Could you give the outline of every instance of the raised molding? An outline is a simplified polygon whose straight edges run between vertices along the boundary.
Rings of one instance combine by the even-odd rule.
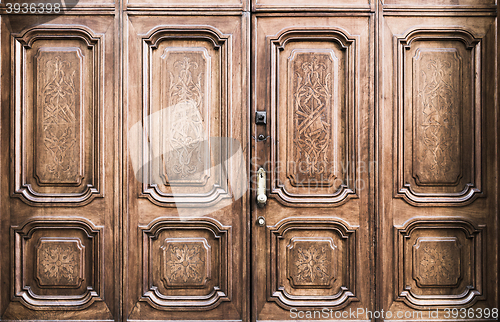
[[[351,198],[357,198],[355,185],[356,179],[355,169],[357,149],[356,143],[357,124],[356,111],[358,106],[356,80],[357,61],[356,36],[349,35],[345,30],[332,28],[292,29],[283,30],[274,37],[269,37],[271,66],[270,71],[271,88],[270,115],[276,120],[271,123],[271,146],[270,195],[284,205],[309,207],[341,205]],[[289,164],[296,156],[297,140],[300,140],[300,135],[294,133],[294,137],[279,138],[279,129],[288,123],[287,132],[313,126],[311,122],[316,122],[317,127],[327,127],[323,140],[328,148],[327,155],[320,155],[329,168],[336,168],[326,175],[331,179],[324,178],[313,182],[329,182],[318,188],[306,189],[297,184]],[[322,69],[322,75],[318,81],[324,85],[323,101],[328,110],[316,111],[319,116],[312,120],[292,117],[292,110],[296,112],[297,95],[291,95],[296,89],[295,83],[307,76],[300,71],[291,74],[291,69],[295,70],[294,60],[300,55],[310,57],[304,64],[323,61],[310,68]],[[305,45],[307,49],[293,49],[290,57],[284,57],[282,53],[291,42],[320,42],[333,45],[330,49]],[[287,83],[287,97],[280,97],[280,86]],[[281,71],[280,65],[283,58],[288,61],[287,70]],[[287,151],[283,156],[278,143],[287,145],[286,151],[291,149],[296,152]],[[341,164],[348,164],[347,170],[340,175]],[[339,121],[342,114],[345,125],[344,133]],[[339,73],[339,64],[344,64],[345,73]],[[331,178],[339,180],[334,191]],[[333,48],[342,54],[342,57],[337,57]],[[280,106],[286,106],[287,112],[280,111]],[[280,174],[277,169],[281,172],[286,168],[286,177]],[[288,115],[288,120],[282,119],[284,114]],[[318,154],[325,153],[319,149]],[[312,179],[316,180],[317,174]]]
[[[268,226],[270,242],[270,265],[267,271],[269,288],[268,293],[268,301],[276,302],[280,306],[286,309],[294,307],[323,307],[340,309],[357,300],[356,294],[356,232],[358,227],[350,226],[338,219],[331,218],[327,220],[318,218],[304,218],[285,218],[273,226]],[[295,254],[291,251],[298,244],[302,244],[301,251],[317,252],[320,256],[323,248],[324,254],[315,263],[317,269],[322,267],[326,276],[322,277],[318,276],[310,278],[298,283],[294,279],[299,271],[290,268],[291,263],[300,262],[300,258],[291,258]],[[302,231],[317,232],[316,237],[311,237],[295,235]],[[302,294],[291,294],[288,288],[301,290]],[[336,245],[331,236],[338,238],[337,244],[342,242],[342,246]],[[318,295],[318,291],[323,291],[322,295]],[[336,263],[346,263],[341,266]],[[335,281],[337,286],[332,285]]]
[[[464,206],[484,195],[482,191],[482,163],[481,134],[482,96],[481,92],[482,56],[482,40],[465,30],[458,28],[416,28],[402,35],[394,36],[397,85],[397,113],[395,113],[395,145],[394,162],[397,172],[395,183],[395,197],[402,198],[413,206]],[[442,82],[447,87],[429,88],[430,81]],[[436,153],[418,161],[415,157],[425,155],[426,148]],[[437,105],[447,107],[446,111],[435,111]],[[426,139],[426,134],[432,135],[432,139]],[[442,100],[437,104],[433,104],[433,100]],[[461,88],[471,88],[468,93]],[[418,175],[422,175],[426,178],[422,181]],[[432,67],[437,74],[432,76]],[[442,144],[446,149],[439,149]],[[436,117],[431,114],[439,112]],[[429,94],[429,98],[424,97]]]
[[[223,199],[231,197],[227,180],[221,172],[211,171],[216,164],[210,166],[210,149],[214,147],[211,142],[212,129],[215,125],[220,133],[214,136],[226,137],[229,126],[231,102],[232,78],[232,35],[224,34],[212,26],[197,25],[199,26],[157,26],[142,37],[143,51],[143,106],[144,132],[151,137],[156,134],[151,131],[164,131],[162,127],[152,125],[149,116],[155,113],[152,100],[154,85],[152,79],[153,53],[163,41],[187,42],[185,46],[166,47],[162,57],[174,54],[189,53],[190,57],[198,54],[200,62],[195,66],[197,70],[205,66],[205,76],[200,72],[200,86],[206,86],[199,94],[202,104],[195,109],[201,109],[200,116],[203,120],[203,125],[194,122],[192,126],[203,128],[203,137],[196,137],[201,141],[201,145],[209,148],[202,153],[200,164],[207,168],[201,177],[190,180],[180,179],[168,180],[160,156],[153,156],[152,152],[155,148],[145,134],[142,138],[143,144],[141,167],[139,176],[142,180],[142,192],[140,196],[148,199],[156,205],[166,207],[190,207],[211,206]],[[161,68],[164,81],[169,77],[165,68],[170,66],[168,62],[162,59]],[[203,191],[197,192],[184,192],[185,187],[201,187]],[[228,151],[221,151],[213,153],[223,160]],[[215,97],[219,106],[213,106],[210,98],[218,92],[219,96]],[[219,111],[221,116],[217,121],[212,118],[212,112]],[[219,89],[213,89],[209,86],[214,80],[215,76]],[[162,95],[169,97],[166,89],[162,88]],[[209,56],[209,49],[215,53],[214,57]],[[167,106],[161,105],[162,113]],[[198,42],[194,46],[189,42]],[[167,116],[161,114],[162,120]],[[163,151],[164,145],[158,150]],[[199,85],[193,83],[193,88]],[[219,69],[214,71],[216,65]],[[161,177],[161,182],[156,178]]]
[[[153,307],[160,310],[176,311],[211,310],[225,301],[231,301],[232,295],[232,244],[231,227],[224,226],[215,219],[207,218],[192,218],[181,221],[174,218],[158,218],[146,226],[139,226],[143,240],[142,249],[143,280],[141,301],[145,301]],[[163,254],[173,245],[179,249],[178,254],[189,252],[195,257],[178,259],[181,265],[193,265],[193,269],[189,275],[187,270],[183,270],[184,276],[166,276],[170,260],[167,256],[153,256],[158,252]],[[171,237],[168,232],[176,230],[183,233],[183,237]],[[159,277],[155,275],[155,266],[159,266],[161,273]],[[202,237],[203,233],[208,233],[209,239]],[[192,253],[193,249],[199,253]],[[160,264],[157,257],[161,257]],[[163,288],[158,287],[161,282]],[[164,235],[168,237],[160,237]]]
[[[104,258],[103,227],[93,225],[89,220],[82,218],[33,218],[19,226],[11,227],[12,242],[14,246],[12,273],[12,300],[20,302],[27,307],[34,310],[80,310],[86,308],[96,301],[102,301],[104,292]],[[40,257],[40,250],[44,244],[50,247],[68,247],[67,255],[71,255],[71,248],[77,252],[73,252],[74,262],[67,259],[63,250],[51,254],[53,258]],[[47,259],[60,269],[47,272],[41,267]],[[63,269],[69,265],[78,272],[64,274]],[[80,236],[67,236],[71,230]],[[50,291],[39,292],[42,288]],[[49,233],[50,237],[43,235]],[[31,271],[33,275],[27,273]]]
[[[479,300],[486,298],[483,291],[485,284],[484,278],[485,258],[485,239],[483,235],[484,226],[478,225],[459,217],[444,217],[431,219],[423,218],[411,219],[401,226],[394,226],[395,241],[394,245],[396,269],[395,271],[396,291],[395,295],[396,301],[401,301],[415,309],[428,309],[443,308],[455,306],[471,306]],[[428,254],[422,254],[423,243],[428,243]],[[425,269],[430,267],[432,271]],[[442,254],[438,254],[441,249]]]
[[[12,196],[17,197],[32,206],[82,206],[103,195],[102,117],[103,103],[102,91],[103,81],[103,62],[102,35],[94,33],[86,27],[78,25],[45,25],[31,28],[12,36],[12,65],[13,81],[11,101],[12,114],[12,135],[11,150],[13,162],[12,171]],[[68,93],[73,95],[74,101],[62,107],[73,108],[71,120],[65,120],[59,115],[54,118],[62,122],[44,123],[48,99],[38,81],[43,81],[47,71],[42,62],[55,55],[59,65],[50,67],[55,73],[54,84],[62,84]],[[41,168],[47,165],[41,161],[59,160],[65,171],[73,169],[72,177],[65,176],[60,169],[49,176]],[[32,66],[34,77],[33,82],[28,82],[27,66]],[[90,55],[93,65],[86,64],[84,58]],[[68,163],[66,152],[77,158]],[[71,52],[75,54],[76,60],[68,62]],[[84,91],[89,91],[90,100],[84,95]],[[32,52],[39,42],[37,53]],[[92,84],[89,89],[84,87],[86,83]],[[75,47],[75,40],[83,43]],[[48,137],[51,127],[55,132]],[[34,61],[27,61],[31,57]]]

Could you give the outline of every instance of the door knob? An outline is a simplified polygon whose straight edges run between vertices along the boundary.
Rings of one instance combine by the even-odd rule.
[[[267,200],[266,191],[266,173],[264,169],[261,166],[257,172],[257,204],[261,207],[262,207],[266,204]]]

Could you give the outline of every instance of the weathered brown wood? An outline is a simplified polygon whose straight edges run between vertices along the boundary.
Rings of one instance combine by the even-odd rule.
[[[253,73],[254,77],[252,111],[268,111],[268,124],[254,127],[254,138],[262,134],[268,139],[253,142],[252,171],[262,166],[268,173],[269,200],[264,208],[252,207],[253,263],[253,315],[258,320],[291,319],[290,308],[309,310],[315,308],[340,309],[373,308],[374,299],[370,290],[370,277],[374,272],[372,257],[373,214],[369,208],[370,182],[373,172],[369,173],[370,158],[368,144],[373,122],[371,117],[372,87],[367,77],[373,72],[372,60],[361,57],[374,57],[369,45],[373,41],[368,30],[373,22],[369,14],[356,16],[324,15],[320,16],[293,14],[282,15],[256,14],[253,20]],[[265,218],[265,225],[259,226],[256,219],[261,216]]]
[[[407,310],[415,319],[426,310],[440,310],[439,317],[445,318],[445,308],[468,308],[472,310],[498,307],[498,296],[497,281],[498,260],[497,231],[498,209],[498,119],[497,115],[498,105],[494,98],[497,87],[497,74],[493,67],[497,56],[496,19],[488,7],[472,8],[466,0],[457,6],[447,3],[427,7],[427,12],[420,7],[409,14],[409,3],[389,1],[380,8],[379,113],[378,151],[379,155],[378,200],[379,226],[378,237],[379,271],[377,292],[379,307],[391,311]],[[458,14],[459,10],[470,10],[471,18]]]
[[[497,6],[495,0],[352,0],[315,1],[241,0],[129,0],[113,1],[79,0],[60,15],[7,14],[3,5],[0,13],[0,320],[89,320],[102,321],[201,320],[222,321],[293,320],[290,310],[332,309],[331,319],[339,321],[339,311],[411,312],[411,320],[426,320],[429,310],[440,309],[439,318],[447,319],[444,308],[474,310],[499,308],[498,245],[500,120]],[[257,170],[262,166],[267,174],[267,205],[257,206]],[[255,111],[267,111],[267,124],[255,124]],[[378,319],[365,313],[356,316],[356,320]]]
[[[115,289],[115,278],[118,267],[115,255],[116,223],[118,212],[113,199],[117,197],[114,178],[118,170],[115,166],[118,124],[114,122],[117,106],[113,93],[119,89],[115,86],[114,19],[109,16],[96,16],[82,17],[62,15],[51,20],[49,24],[33,24],[33,20],[23,15],[2,16],[1,54],[2,58],[2,148],[1,189],[2,199],[0,243],[5,250],[1,254],[1,292],[0,311],[1,319],[36,320],[85,319],[110,320],[116,316]]]
[[[246,60],[247,41],[245,33],[246,17],[240,14],[229,15],[157,16],[129,15],[126,22],[126,83],[125,110],[127,114],[126,128],[130,130],[126,141],[130,161],[127,166],[125,206],[127,210],[125,266],[124,313],[131,320],[149,319],[158,320],[202,319],[219,320],[246,320],[248,316],[248,303],[247,242],[249,234],[247,227],[246,196],[238,194],[239,185],[247,185],[238,178],[246,169],[230,159],[235,148],[241,147],[246,153],[247,131]]]

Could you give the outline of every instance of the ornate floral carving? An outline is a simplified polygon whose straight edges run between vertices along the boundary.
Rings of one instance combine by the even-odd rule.
[[[206,155],[204,148],[205,136],[203,114],[205,102],[204,88],[206,87],[205,81],[206,63],[204,55],[205,51],[200,52],[172,52],[163,59],[173,61],[173,64],[166,61],[169,82],[167,94],[168,126],[166,136],[166,146],[164,150],[164,162],[162,163],[165,183],[170,182],[198,179],[204,174],[204,159]]]
[[[74,62],[71,62],[68,53],[62,53],[49,59],[42,59],[46,54],[42,55],[39,61],[43,69],[40,74],[46,82],[42,87],[39,104],[40,104],[42,116],[41,121],[41,131],[39,139],[45,149],[48,152],[46,161],[44,155],[40,155],[39,168],[44,168],[48,173],[42,170],[49,179],[60,181],[74,181],[79,172],[73,159],[75,159],[75,151],[74,147],[77,141],[78,129],[77,119],[76,100],[78,93],[75,83],[77,69]],[[39,179],[47,181],[44,175],[39,174]],[[80,158],[77,156],[76,160]]]
[[[332,101],[332,84],[333,80],[332,69],[333,62],[330,54],[314,53],[296,53],[292,69],[293,75],[292,79],[293,85],[292,91],[294,112],[293,123],[295,137],[293,141],[293,159],[300,165],[300,170],[292,175],[294,181],[312,178],[320,182],[327,182],[333,179],[331,151],[332,145],[331,117]]]
[[[421,237],[414,246],[414,251],[416,255],[416,265],[415,278],[420,285],[425,286],[452,286],[456,285],[460,278],[461,273],[460,260],[461,255],[456,238],[432,238],[428,241]]]
[[[472,306],[476,301],[484,299],[485,277],[483,273],[484,253],[484,226],[478,226],[460,217],[442,217],[440,218],[415,218],[408,221],[403,226],[395,226],[395,259],[396,267],[395,282],[397,286],[395,289],[396,301],[402,301],[410,307],[423,310],[431,308],[457,306]]]
[[[139,301],[144,301],[156,309],[172,311],[201,310],[210,310],[224,301],[231,301],[232,285],[235,280],[232,276],[232,246],[231,227],[222,225],[214,219],[206,218],[188,218],[184,221],[177,218],[158,218],[147,226],[141,226],[143,239],[143,271],[142,295]]]
[[[459,142],[460,130],[460,109],[461,103],[458,91],[461,69],[460,61],[455,50],[429,52],[425,51],[418,51],[416,60],[418,83],[417,81],[418,92],[417,97],[418,105],[416,109],[416,128],[418,141],[416,143],[418,162],[415,175],[420,183],[435,183],[454,184],[460,175],[460,146]]]
[[[296,278],[297,282],[303,282],[312,283],[316,282],[323,283],[329,280],[330,276],[328,271],[330,263],[327,257],[327,252],[324,246],[320,247],[311,246],[307,248],[300,247],[297,251],[297,259],[294,264],[296,266],[297,272]]]
[[[355,250],[356,240],[356,229],[349,226],[333,218],[294,218],[290,217],[282,220],[274,226],[268,226],[270,231],[269,240],[270,261],[268,270],[270,295],[267,300],[273,301],[283,308],[298,307],[343,307],[352,301],[357,301],[355,290],[356,254]],[[315,237],[309,236],[314,232]]]
[[[191,61],[189,57],[184,57],[180,60],[178,60],[173,64],[176,71],[175,75],[171,72],[169,72],[171,76],[171,82],[169,87],[170,91],[169,99],[171,105],[186,101],[194,101],[197,108],[201,107],[203,95],[202,90],[202,85],[203,73],[199,73],[195,83],[193,79],[192,71],[189,69],[198,69],[198,63]]]
[[[45,238],[41,238],[37,251],[37,277],[38,281],[41,286],[77,286],[81,283],[82,265],[82,260],[84,247],[78,239],[62,240],[57,239],[53,240]]]
[[[161,247],[163,251],[164,261],[164,274],[163,279],[166,287],[179,286],[203,286],[208,276],[207,269],[208,267],[206,262],[207,258],[207,251],[209,251],[209,246],[204,238],[196,241],[187,241],[171,240],[167,238],[164,245]]]
[[[323,238],[319,239],[313,238],[304,238],[296,237],[291,239],[288,249],[288,255],[289,277],[294,287],[309,287],[313,286],[320,287],[329,287],[333,279],[334,263],[334,252],[336,248],[331,238]]]

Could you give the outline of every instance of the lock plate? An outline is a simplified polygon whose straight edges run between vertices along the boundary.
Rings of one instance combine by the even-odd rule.
[[[257,124],[266,125],[267,123],[267,113],[264,111],[256,111],[255,118],[255,123]]]

